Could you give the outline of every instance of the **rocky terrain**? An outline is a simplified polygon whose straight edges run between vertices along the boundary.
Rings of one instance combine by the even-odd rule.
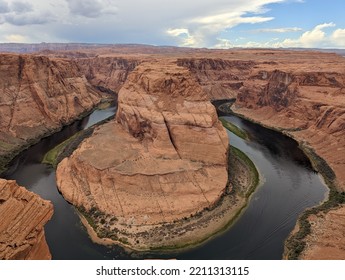
[[[53,207],[50,202],[42,199],[37,195],[16,184],[15,181],[7,181],[0,178],[0,214],[1,218],[0,229],[0,259],[37,259],[35,260],[51,259],[51,255],[45,239],[44,226],[50,219],[53,213]]]
[[[345,207],[340,207],[331,210],[327,213],[322,212],[315,215],[311,215],[309,219],[312,229],[311,234],[307,236],[305,240],[307,244],[306,248],[302,253],[300,257],[301,259],[314,260],[312,259],[335,260],[343,260],[345,257],[344,253],[345,247],[344,233],[345,231]]]
[[[226,166],[225,159],[227,139],[208,100],[238,98],[232,109],[240,115],[289,135],[298,141],[328,182],[340,192],[345,190],[345,77],[345,58],[334,54],[311,51],[271,50],[222,50],[163,48],[133,45],[129,46],[80,46],[52,45],[28,46],[15,45],[23,51],[42,51],[41,55],[1,55],[0,78],[0,172],[4,165],[17,151],[43,136],[55,131],[92,108],[101,100],[101,92],[112,95],[119,93],[119,107],[115,122],[107,124],[96,130],[93,136],[82,144],[69,160],[63,161],[58,170],[59,185],[66,198],[86,213],[104,217],[104,227],[117,223],[136,225],[162,223],[179,219],[208,207],[217,201],[226,183]],[[343,216],[336,213],[343,211],[341,204],[338,209],[315,216],[311,228],[313,238],[307,239],[308,254],[301,254],[308,259],[331,232],[342,231]],[[338,247],[337,257],[345,258],[345,251]],[[319,257],[326,246],[320,245]],[[133,218],[135,213],[142,213],[139,218]],[[71,179],[62,181],[63,176]]]
[[[1,113],[0,124],[0,174],[4,169],[5,164],[19,151],[35,141],[60,129],[65,125],[70,123],[91,110],[101,101],[101,93],[95,90],[80,71],[76,63],[69,60],[47,58],[47,56],[0,54],[0,109]]]
[[[159,224],[181,220],[214,205],[223,194],[227,181],[227,160],[228,138],[217,116],[216,111],[199,85],[191,76],[188,70],[178,66],[175,61],[159,60],[140,64],[130,75],[119,93],[116,120],[100,127],[71,156],[60,163],[57,170],[57,181],[60,191],[67,200],[90,215],[96,212],[104,218],[97,223],[109,223],[108,232],[116,232],[112,226],[123,225],[131,227],[130,231],[145,234],[146,226]],[[140,245],[130,244],[134,247]]]
[[[99,56],[95,57],[87,58],[77,60],[78,65],[81,71],[85,76],[89,82],[91,84],[101,91],[111,94],[117,93],[125,82],[130,72],[141,62],[140,59],[132,58],[128,58],[113,56]]]

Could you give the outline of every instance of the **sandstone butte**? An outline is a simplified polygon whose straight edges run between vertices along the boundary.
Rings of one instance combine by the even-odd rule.
[[[92,136],[83,142],[71,157],[64,159],[57,167],[57,184],[65,199],[79,208],[84,207],[87,212],[94,208],[106,216],[115,217],[118,224],[129,226],[135,231],[140,231],[142,226],[156,225],[180,220],[215,204],[223,193],[227,182],[227,166],[228,136],[218,119],[216,111],[205,93],[187,69],[177,66],[176,62],[164,59],[141,63],[129,76],[118,95],[118,109],[115,120],[96,129]]]
[[[19,259],[38,260],[51,259],[51,255],[45,239],[44,226],[50,219],[53,213],[53,206],[50,201],[43,200],[37,195],[16,184],[15,181],[8,181],[0,178],[0,214],[1,218],[0,229],[0,259],[15,260]]]
[[[207,99],[237,98],[233,110],[247,118],[290,135],[305,147],[313,149],[316,154],[324,159],[332,169],[337,177],[334,183],[340,192],[345,190],[345,136],[344,108],[345,104],[344,78],[345,74],[345,59],[339,55],[314,51],[268,50],[218,50],[171,48],[162,48],[146,46],[120,46],[81,49],[70,51],[53,52],[48,51],[36,56],[21,56],[28,60],[43,60],[55,65],[65,65],[64,70],[69,69],[66,65],[72,65],[76,72],[67,79],[60,79],[60,86],[67,84],[73,86],[75,76],[85,85],[107,92],[117,92],[128,78],[131,71],[137,71],[136,66],[142,63],[158,62],[167,58],[176,59],[178,65],[189,70],[188,77],[195,79],[207,95]],[[343,206],[313,218],[311,238],[307,240],[307,250],[317,252],[316,258],[345,258],[345,252],[339,238],[327,242],[327,238],[334,233],[344,234],[341,225],[344,221]],[[1,117],[0,148],[4,154],[13,147],[7,143],[21,141],[9,129],[9,120],[5,126]],[[19,84],[20,63],[18,55],[1,55],[2,60],[12,57],[4,76],[12,69],[17,69],[11,76],[15,85]],[[10,108],[22,99],[8,98],[9,102],[0,102],[2,114],[7,115]],[[331,246],[339,249],[339,253],[333,255],[319,246],[324,241],[327,248]],[[90,140],[86,141],[79,150],[96,145]],[[123,122],[112,125],[110,129],[124,129]],[[4,80],[2,88],[6,89],[11,85]],[[136,121],[131,121],[128,129],[134,125]],[[326,221],[334,221],[331,228]],[[18,132],[26,134],[27,129]],[[53,73],[65,72],[61,69]],[[147,133],[139,133],[139,138]],[[301,257],[309,257],[303,253]],[[53,102],[55,97],[48,99]],[[41,116],[40,110],[35,111]],[[73,155],[71,161],[76,160]],[[338,211],[340,215],[333,215]],[[329,218],[336,216],[336,220]],[[46,118],[37,118],[41,121]],[[143,138],[145,144],[148,140]],[[69,107],[72,103],[66,103]]]

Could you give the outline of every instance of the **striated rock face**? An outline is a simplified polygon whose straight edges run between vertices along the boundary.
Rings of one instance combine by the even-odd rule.
[[[138,59],[130,58],[126,58],[106,56],[98,56],[93,58],[79,59],[77,61],[78,65],[90,83],[102,91],[109,92],[109,90],[118,93],[118,92],[126,80],[129,74],[140,62]]]
[[[44,226],[50,219],[53,213],[53,207],[51,203],[42,199],[37,195],[16,184],[15,181],[7,181],[0,178],[0,214],[1,218],[0,229],[0,259],[37,259],[35,260],[51,259],[51,255],[45,239]]]
[[[345,167],[345,92],[343,89],[345,86],[345,73],[311,72],[304,73],[296,72],[288,72],[276,70],[275,71],[266,73],[262,72],[257,74],[255,78],[249,79],[240,90],[236,104],[235,110],[255,120],[285,131],[306,146],[311,148],[319,155],[324,158],[334,171],[336,175],[339,188],[345,190],[345,175],[343,171]],[[333,179],[334,175],[329,174],[329,179]]]
[[[12,153],[29,144],[34,140],[49,134],[74,120],[82,114],[91,110],[100,100],[101,96],[99,92],[95,91],[80,72],[77,66],[74,62],[60,59],[51,59],[41,56],[19,55],[12,55],[0,54],[0,110],[1,114],[0,123],[0,156],[4,156]],[[0,173],[1,171],[1,159],[0,161]]]
[[[252,68],[257,64],[253,61],[247,60],[228,60],[217,58],[203,58],[187,59],[178,59],[178,65],[188,68],[206,92],[210,100],[227,99],[236,97],[239,89],[243,86],[243,82],[248,76]]]
[[[100,127],[71,156],[60,163],[57,170],[57,181],[59,189],[67,200],[78,207],[84,206],[87,211],[97,209],[101,212],[116,218],[119,224],[129,224],[133,226],[151,225],[174,221],[191,215],[216,203],[222,194],[227,182],[227,159],[228,137],[217,117],[215,109],[209,102],[204,92],[187,69],[177,66],[175,62],[163,60],[141,63],[130,75],[119,93],[116,120]]]

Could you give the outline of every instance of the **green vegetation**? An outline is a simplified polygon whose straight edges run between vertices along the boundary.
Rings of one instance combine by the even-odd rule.
[[[224,127],[239,137],[245,140],[248,140],[249,138],[247,133],[243,130],[232,123],[228,121],[223,118],[219,118],[222,123]]]
[[[57,167],[58,163],[59,163],[66,157],[70,156],[83,140],[91,136],[93,132],[96,127],[107,122],[112,119],[113,119],[114,116],[112,116],[84,130],[78,132],[63,142],[59,144],[52,149],[46,153],[42,161],[42,163],[50,164],[51,165],[55,168]]]
[[[57,159],[65,149],[68,145],[69,145],[77,138],[80,133],[81,132],[78,132],[71,137],[61,143],[46,153],[42,161],[42,163],[49,164],[56,168],[57,165]]]
[[[233,159],[235,159],[239,160],[248,168],[248,172],[250,175],[250,181],[251,181],[246,190],[242,195],[244,195],[247,199],[252,194],[259,183],[259,173],[255,165],[247,155],[239,149],[233,146],[230,146],[228,155],[229,159],[228,161],[229,163],[229,168],[228,172],[229,180],[232,180],[232,177],[236,176],[233,171],[232,164]]]
[[[112,106],[114,102],[115,101],[111,100],[107,101],[109,100],[102,102],[97,106],[97,110],[102,110],[107,109]]]
[[[95,207],[92,207],[88,212],[83,205],[79,207],[77,207],[78,212],[86,219],[88,223],[93,229],[97,234],[98,237],[103,238],[109,238],[113,240],[118,240],[117,232],[117,228],[110,230],[110,226],[112,226],[117,220],[117,218],[113,216],[106,214]],[[125,244],[128,244],[128,240],[127,243]]]
[[[246,201],[243,205],[231,219],[227,221],[225,225],[216,232],[213,232],[206,236],[194,242],[165,246],[154,246],[150,247],[150,251],[174,251],[197,246],[208,240],[217,234],[225,231],[235,222],[242,212],[243,209],[247,207],[247,204],[250,196],[255,190],[259,183],[259,173],[255,165],[247,155],[239,149],[229,145],[228,162],[229,169],[228,167],[229,180],[227,186],[227,190],[220,199],[219,202],[212,207],[207,207],[201,212],[199,212],[189,218],[185,216],[184,221],[190,221],[190,218],[201,217],[204,211],[211,211],[218,207],[223,203],[224,199],[227,199],[231,197],[236,200],[239,196],[245,198]],[[247,174],[251,178],[247,178],[251,181],[247,186],[240,186],[240,183],[236,180],[237,176],[238,167],[239,165],[244,166],[247,170]],[[231,184],[231,190],[229,191]]]
[[[300,147],[308,157],[310,160],[314,169],[318,171],[323,176],[326,181],[327,185],[329,184],[333,184],[336,177],[334,172],[324,159],[317,155],[313,149],[304,145],[300,145]]]

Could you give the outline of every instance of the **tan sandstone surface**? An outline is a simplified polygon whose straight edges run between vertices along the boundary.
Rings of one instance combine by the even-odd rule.
[[[51,259],[51,255],[45,239],[44,226],[50,219],[53,213],[53,205],[48,201],[42,199],[37,195],[17,185],[15,181],[8,181],[0,178],[0,215],[1,219],[0,226],[0,259],[37,259],[35,260]]]
[[[140,226],[159,224],[176,221],[194,214],[214,205],[223,193],[227,182],[227,159],[228,137],[217,117],[216,110],[209,102],[204,92],[191,76],[188,70],[177,66],[175,62],[166,60],[142,63],[132,72],[119,93],[116,120],[97,128],[92,137],[88,138],[71,156],[60,163],[57,170],[57,181],[59,189],[67,200],[78,207],[83,206],[87,212],[99,211],[106,217],[116,218],[116,223],[129,226],[140,232]]]
[[[345,253],[344,255],[345,248],[345,241],[344,237],[345,229],[345,207],[341,207],[334,209],[330,210],[327,214],[322,213],[322,212],[315,215],[311,215],[309,218],[312,228],[312,232],[307,236],[305,240],[307,245],[300,257],[302,259],[315,260],[319,259],[324,260],[345,260]]]
[[[80,73],[79,69],[76,63],[70,60],[57,59],[36,55],[0,54],[0,110],[1,114],[0,123],[0,157],[10,157],[17,151],[30,144],[37,139],[50,134],[68,124],[76,119],[82,114],[91,111],[101,99],[101,94],[90,85],[84,75]],[[4,167],[5,161],[0,160],[0,173]]]

